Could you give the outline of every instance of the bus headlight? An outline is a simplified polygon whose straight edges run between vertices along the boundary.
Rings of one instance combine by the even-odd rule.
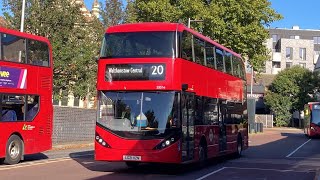
[[[112,148],[111,147],[104,139],[103,140],[101,136],[96,133],[95,140],[101,145],[108,148]]]
[[[313,131],[317,131],[316,130],[315,128],[311,126],[311,128],[309,128]]]
[[[170,145],[170,141],[168,140],[166,140],[165,143],[166,146],[169,146]]]
[[[162,141],[156,146],[152,149],[154,150],[160,150],[165,148],[173,144],[179,140],[179,135],[175,134],[176,135],[173,135],[167,138]]]

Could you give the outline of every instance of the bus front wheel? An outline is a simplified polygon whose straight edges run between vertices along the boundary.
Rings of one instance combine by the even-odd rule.
[[[137,167],[139,164],[139,162],[130,161],[126,161],[128,162],[125,162],[128,167],[131,168]]]
[[[6,149],[6,155],[4,161],[5,164],[9,164],[10,165],[19,163],[21,159],[23,151],[23,143],[20,137],[16,135],[12,135],[8,140],[7,142]]]
[[[238,136],[237,145],[237,150],[235,154],[235,156],[236,158],[241,157],[243,148],[242,139],[240,135]]]

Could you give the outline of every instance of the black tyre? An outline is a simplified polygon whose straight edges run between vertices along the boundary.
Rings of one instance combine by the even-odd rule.
[[[205,143],[201,143],[199,147],[199,162],[201,167],[204,166],[205,166],[207,159],[207,147]]]
[[[10,165],[19,163],[23,154],[23,143],[20,137],[16,135],[12,135],[8,140],[6,146],[6,155],[4,161],[5,164],[9,164]]]
[[[139,162],[129,161],[127,162],[125,162],[128,167],[131,168],[137,167],[139,164]]]
[[[241,136],[239,136],[237,142],[237,150],[235,154],[236,159],[237,158],[241,157],[243,148],[243,145]]]

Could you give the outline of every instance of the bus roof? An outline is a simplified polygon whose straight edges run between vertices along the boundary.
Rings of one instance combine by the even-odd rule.
[[[106,33],[110,33],[129,32],[136,32],[157,31],[176,31],[183,32],[184,30],[188,31],[193,34],[204,40],[205,40],[222,49],[225,50],[238,57],[241,58],[241,55],[235,52],[230,49],[225,47],[211,39],[210,38],[203,35],[198,32],[191,29],[187,27],[183,24],[179,23],[159,22],[142,22],[140,23],[123,24],[109,27],[106,31]]]
[[[34,35],[29,33],[21,32],[16,30],[8,29],[1,27],[0,28],[0,33],[5,33],[21,37],[35,40],[45,42],[49,44],[50,44],[50,42],[47,38],[40,36]]]

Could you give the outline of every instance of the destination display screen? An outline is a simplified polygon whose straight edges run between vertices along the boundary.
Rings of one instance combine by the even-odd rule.
[[[109,64],[106,67],[105,81],[126,81],[145,80],[165,80],[166,68],[165,64]]]

